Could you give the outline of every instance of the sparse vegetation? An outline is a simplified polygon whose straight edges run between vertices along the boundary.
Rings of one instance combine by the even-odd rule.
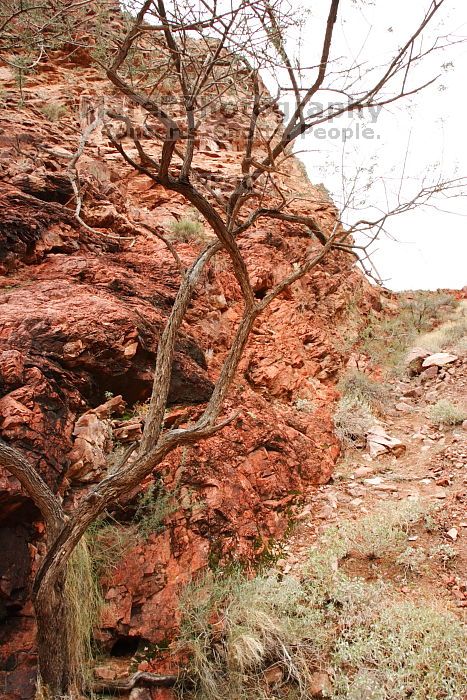
[[[338,385],[338,389],[343,397],[353,401],[368,405],[369,407],[382,413],[388,400],[389,393],[386,386],[382,383],[376,381],[362,371],[355,369],[346,373],[340,381]]]
[[[465,643],[465,634],[461,623],[453,616],[430,608],[400,601],[392,587],[379,581],[372,583],[347,576],[339,567],[335,548],[330,550],[328,538],[321,547],[311,550],[309,560],[297,578],[268,572],[249,581],[238,571],[227,577],[212,574],[188,588],[182,600],[181,649],[190,654],[188,674],[195,688],[178,687],[179,697],[209,700],[237,700],[277,698],[309,698],[310,677],[313,671],[326,669],[332,686],[330,697],[336,700],[374,698],[379,700],[426,699],[460,700],[466,688],[467,679],[460,652]],[[401,532],[419,516],[413,510],[403,507],[391,524]],[[384,546],[399,550],[402,545],[397,537],[397,547],[386,541]],[[274,682],[269,681],[268,670],[275,668]],[[342,534],[336,539],[350,543]]]
[[[423,549],[409,546],[396,558],[396,563],[403,568],[408,572],[413,573],[420,573],[426,564],[427,556]]]
[[[409,528],[423,517],[423,511],[418,503],[407,501],[397,505],[391,504],[380,508],[374,512],[356,521],[344,521],[337,526],[328,529],[324,538],[325,546],[339,559],[346,557],[351,552],[369,559],[376,559],[389,556],[394,557],[402,553],[407,545],[407,535]]]
[[[206,242],[206,237],[203,224],[199,220],[188,218],[182,218],[178,221],[174,222],[170,225],[170,229],[175,240],[186,243],[195,241],[196,242]]]
[[[51,102],[42,106],[40,111],[44,114],[49,121],[54,122],[60,121],[60,119],[66,115],[68,110],[66,106],[60,103],[56,102]]]
[[[446,543],[442,543],[431,547],[429,553],[430,557],[437,559],[441,562],[444,567],[448,567],[457,556],[458,554],[456,550],[452,545]]]
[[[402,301],[401,308],[401,314],[407,318],[417,333],[424,332],[442,319],[446,319],[456,306],[457,302],[450,294],[439,292],[417,292],[412,294]]]
[[[387,367],[395,374],[401,370],[403,357],[411,345],[422,344],[419,334],[425,334],[442,321],[447,319],[454,314],[458,304],[452,296],[444,293],[430,292],[417,292],[408,294],[401,299],[397,314],[378,314],[374,312],[370,313],[366,326],[357,333],[354,342],[360,341],[360,347],[370,358],[373,363]]]
[[[467,419],[467,411],[446,399],[439,399],[434,405],[430,407],[429,414],[430,420],[437,425],[444,425],[451,426],[459,424]]]
[[[467,302],[462,302],[458,307],[456,313],[451,321],[442,325],[441,327],[420,337],[419,344],[428,350],[435,352],[448,350],[461,355],[467,352]]]
[[[180,507],[174,495],[166,491],[162,482],[152,485],[143,493],[139,497],[134,519],[138,533],[145,539],[151,534],[160,532],[163,528],[165,519],[173,513]]]
[[[366,435],[371,428],[375,424],[376,420],[368,404],[357,398],[342,397],[339,401],[333,418],[336,435],[345,445],[354,446],[364,446]]]

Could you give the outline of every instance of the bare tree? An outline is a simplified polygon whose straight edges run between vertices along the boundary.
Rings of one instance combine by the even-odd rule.
[[[447,36],[428,46],[420,40],[446,0],[429,1],[427,11],[385,66],[343,65],[332,56],[333,38],[341,0],[330,0],[317,65],[301,65],[288,53],[287,32],[298,21],[285,0],[236,0],[225,4],[216,0],[177,1],[145,0],[135,12],[105,29],[105,42],[92,56],[122,98],[145,113],[144,129],[152,144],[150,153],[133,116],[101,104],[91,125],[86,128],[68,170],[76,198],[76,215],[82,225],[81,198],[74,168],[94,129],[101,128],[126,163],[154,182],[182,196],[202,217],[215,235],[183,274],[178,292],[158,345],[151,399],[141,442],[130,446],[99,483],[89,490],[72,512],[65,512],[59,499],[17,449],[0,441],[0,464],[16,476],[41,511],[46,527],[47,551],[34,582],[32,594],[38,629],[39,674],[45,693],[54,698],[84,691],[72,656],[66,581],[70,558],[92,521],[150,474],[174,448],[208,439],[234,419],[220,414],[256,319],[281,293],[323,261],[331,251],[340,251],[364,260],[368,246],[355,246],[353,233],[366,230],[373,238],[382,230],[388,215],[409,209],[447,186],[445,182],[423,187],[418,195],[373,221],[360,221],[344,229],[337,214],[332,230],[324,230],[316,217],[306,212],[306,197],[291,196],[284,188],[283,172],[293,154],[293,144],[301,135],[339,114],[383,106],[419,91],[433,81],[415,82],[411,75],[427,55],[450,43]],[[243,298],[243,312],[211,396],[198,421],[185,428],[163,429],[176,339],[204,267],[221,251],[228,254]],[[18,27],[27,26],[31,59],[23,70],[45,56],[51,41],[63,40],[63,22],[68,27],[67,36],[75,48],[82,46],[73,31],[84,23],[83,12],[95,5],[90,2],[45,2],[35,5],[10,2],[0,27],[6,61],[17,67],[22,43]],[[275,220],[301,226],[310,243],[302,258],[294,263],[289,275],[277,283],[260,299],[256,299],[240,244],[258,222]],[[226,98],[241,106],[248,124],[236,181],[217,182],[197,167],[197,148],[207,111],[225,108]],[[340,95],[340,101],[310,112],[309,106],[318,93],[331,90]],[[272,97],[261,78],[267,70],[277,75],[277,94]],[[134,146],[128,149],[117,134],[116,124],[123,124]],[[284,94],[291,112],[284,122],[276,117]]]

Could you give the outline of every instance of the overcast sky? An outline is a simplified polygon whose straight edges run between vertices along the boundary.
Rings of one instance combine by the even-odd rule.
[[[443,66],[440,80],[415,97],[385,108],[378,114],[336,120],[323,132],[309,134],[296,148],[309,151],[301,154],[313,182],[323,182],[338,201],[342,201],[342,162],[348,178],[360,167],[359,185],[362,189],[362,199],[369,204],[384,206],[385,195],[379,177],[383,177],[390,192],[398,192],[402,171],[404,175],[402,195],[408,196],[424,182],[434,181],[440,174],[445,179],[467,174],[466,104],[467,42],[434,54],[415,75],[421,84],[439,72],[441,65],[453,62],[453,67]],[[460,288],[467,284],[467,202],[464,198],[444,201],[437,198],[436,205],[446,211],[441,212],[433,208],[418,209],[394,218],[387,227],[395,240],[383,236],[378,242],[373,258],[386,286],[396,290],[412,288],[435,289],[441,287]],[[383,63],[394,49],[402,44],[419,23],[430,4],[430,0],[376,0],[369,2],[342,0],[340,16],[336,25],[334,55],[373,65]],[[467,36],[467,3],[463,0],[446,0],[447,7],[427,35],[428,39],[449,31],[459,38]],[[302,52],[306,60],[314,59],[330,0],[313,0],[313,11],[302,34],[304,38]],[[373,139],[356,137],[356,124],[373,128]],[[342,142],[342,128],[352,128],[353,135]],[[349,212],[349,218],[355,220],[360,214]]]

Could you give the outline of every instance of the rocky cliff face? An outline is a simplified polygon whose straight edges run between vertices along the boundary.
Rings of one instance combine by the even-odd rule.
[[[70,59],[58,51],[39,64],[24,86],[21,104],[14,77],[7,65],[0,66],[3,89],[0,103],[0,435],[21,449],[51,486],[71,505],[103,472],[106,455],[118,445],[138,438],[151,385],[151,376],[159,335],[172,305],[180,278],[175,261],[159,238],[141,227],[142,222],[169,234],[170,225],[188,213],[185,202],[127,167],[100,131],[94,135],[78,165],[86,222],[103,234],[98,237],[82,227],[73,216],[74,201],[66,166],[79,141],[78,106],[98,99],[108,87],[81,53]],[[344,335],[348,300],[357,295],[364,312],[379,299],[343,253],[336,253],[275,301],[256,326],[226,407],[243,409],[236,421],[206,443],[174,452],[161,468],[166,491],[175,494],[176,505],[156,532],[131,541],[123,559],[104,581],[106,603],[98,635],[109,653],[131,655],[139,645],[163,645],[177,625],[176,603],[181,588],[199,571],[231,559],[253,560],[266,552],[287,530],[304,490],[329,480],[339,449],[331,419],[336,377],[346,361]],[[11,474],[0,472],[0,621],[2,698],[31,698],[34,669],[34,624],[27,591],[41,554],[42,523],[34,505]],[[207,269],[179,338],[173,372],[168,424],[196,416],[197,406],[207,400],[241,312],[240,296],[228,261],[221,256]],[[258,299],[287,272],[309,241],[298,227],[280,222],[257,227],[241,244]],[[240,107],[230,104],[208,118],[201,134],[196,165],[198,173],[215,173],[219,189],[237,174],[246,121]],[[335,209],[313,190],[295,159],[289,159],[284,183],[290,192],[306,192],[310,199],[302,207],[316,215],[325,229],[333,225]],[[183,264],[191,261],[203,242],[174,242]],[[116,508],[115,517],[128,521],[138,494],[132,493]],[[105,236],[116,233],[131,238],[123,244]]]

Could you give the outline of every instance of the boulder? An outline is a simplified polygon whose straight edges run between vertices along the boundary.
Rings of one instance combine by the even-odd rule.
[[[382,426],[376,425],[367,433],[367,445],[370,456],[375,457],[385,453],[391,453],[398,457],[406,451],[406,445],[396,438],[392,437],[386,433]]]
[[[315,698],[327,698],[332,696],[332,684],[330,678],[328,674],[324,672],[316,672],[311,675],[310,681],[308,685],[308,692],[310,697]]]
[[[432,365],[421,372],[421,379],[422,383],[424,383],[428,381],[437,377],[438,373],[438,366],[436,365]]]
[[[405,359],[405,364],[410,374],[414,375],[419,374],[422,370],[423,363],[424,359],[430,355],[429,351],[421,347],[415,347],[410,350]]]
[[[443,367],[456,361],[459,358],[456,355],[444,352],[438,352],[440,353],[435,353],[428,356],[423,360],[422,365],[423,368],[428,368],[434,366],[439,367]]]

